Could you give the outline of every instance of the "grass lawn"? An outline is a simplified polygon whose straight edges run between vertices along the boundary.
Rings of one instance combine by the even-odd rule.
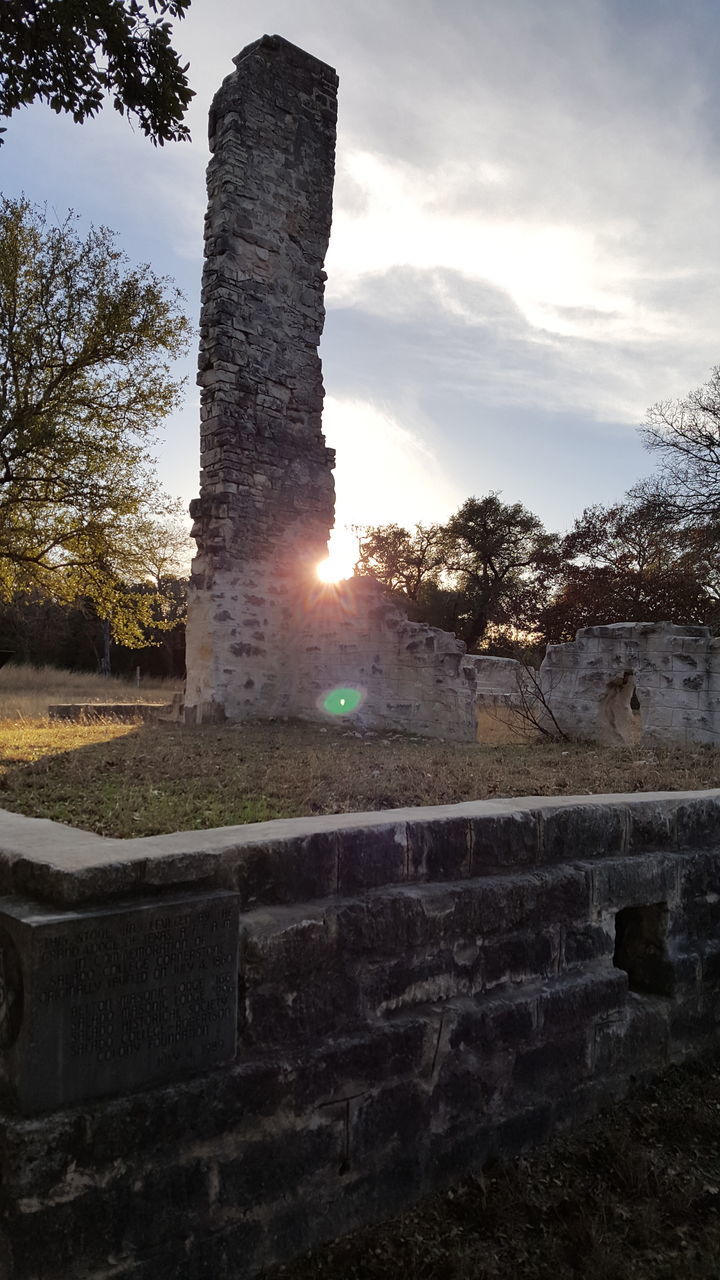
[[[237,726],[192,728],[167,724],[138,726],[111,722],[89,725],[36,720],[0,722],[0,806],[34,816],[47,817],[108,835],[127,837],[309,814],[384,809],[406,805],[442,804],[492,797],[710,788],[720,786],[720,752],[700,747],[692,750],[615,748],[542,742],[493,746],[454,744],[393,734],[361,734],[348,729],[281,721]]]
[[[501,1280],[716,1280],[720,1275],[720,1058],[673,1068],[658,1082],[638,1088],[626,1101],[570,1136],[563,1136],[531,1156],[492,1168],[419,1205],[413,1212],[334,1243],[289,1266],[266,1274],[276,1280]]]
[[[489,746],[447,743],[392,734],[361,734],[338,727],[325,728],[298,722],[255,723],[242,726],[191,728],[169,724],[152,725],[55,723],[46,721],[0,722],[0,806],[34,816],[47,817],[108,835],[126,837],[308,814],[384,809],[406,805],[442,804],[492,797],[707,788],[720,786],[720,752],[702,748],[692,750],[619,748],[547,743]]]

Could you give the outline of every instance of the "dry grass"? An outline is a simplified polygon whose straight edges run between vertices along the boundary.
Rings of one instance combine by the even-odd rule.
[[[37,721],[0,724],[0,803],[4,808],[51,818],[114,836],[141,835],[307,814],[386,809],[406,805],[443,804],[481,798],[703,788],[720,786],[720,753],[707,748],[648,750],[548,743],[490,746],[448,743],[393,734],[363,734],[335,726],[327,728],[298,722],[272,722],[197,729],[175,725],[141,726],[114,723],[83,725]]]
[[[131,702],[136,701],[169,702],[180,683],[172,681],[147,681],[137,688],[135,681],[119,677],[104,678],[91,673],[66,671],[48,666],[36,667],[25,665],[9,664],[0,669],[0,721],[13,720],[37,720],[47,716],[48,705],[52,703],[95,702]]]
[[[622,1280],[716,1280],[720,1274],[720,1062],[716,1059],[671,1069],[658,1083],[637,1089],[626,1102],[569,1137],[563,1137],[531,1157],[495,1167],[419,1205],[414,1211],[378,1227],[357,1232],[290,1266],[272,1271],[273,1280],[378,1280],[402,1276],[406,1280]]]

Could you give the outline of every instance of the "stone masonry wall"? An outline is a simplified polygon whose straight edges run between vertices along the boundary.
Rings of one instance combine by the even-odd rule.
[[[361,702],[348,716],[364,725],[407,729],[436,736],[474,740],[480,659],[466,658],[464,646],[450,635],[411,623],[364,580],[338,588],[319,585],[315,569],[324,556],[334,517],[333,452],[325,447],[321,426],[323,390],[318,346],[324,323],[324,260],[330,234],[338,81],[333,69],[277,36],[266,36],[243,50],[212,104],[198,381],[201,387],[201,493],[191,507],[197,546],[188,597],[186,718],[190,721],[286,716],[322,717],[324,699],[336,686],[357,689]],[[486,674],[481,679],[484,706],[494,701]]]
[[[676,743],[683,746],[692,742],[716,745],[720,742],[720,640],[713,639],[708,627],[631,622],[580,629],[573,643],[549,646],[540,672],[545,696],[560,727],[571,736],[606,742]]]
[[[287,589],[306,579],[324,555],[333,516],[332,452],[326,448],[321,429],[323,390],[318,346],[324,322],[323,265],[330,232],[334,163],[337,77],[331,68],[278,37],[265,37],[244,49],[212,102],[209,126],[210,147],[198,382],[201,387],[201,495],[191,506],[198,554],[193,566],[188,626],[188,703],[212,719],[215,706],[236,715],[241,704],[262,712],[271,704],[284,664],[280,654],[288,621]]]
[[[464,644],[451,633],[413,622],[367,578],[356,578],[332,588],[313,586],[294,615],[289,688],[288,714],[300,717],[322,714],[328,691],[341,688],[357,691],[361,700],[348,718],[365,728],[402,730],[448,739],[475,741],[479,710],[505,706],[516,698],[522,669],[519,662],[467,654]]]
[[[630,1078],[652,1073],[714,1041],[720,1016],[720,792],[472,803],[444,808],[296,820],[130,841],[106,840],[48,822],[3,815],[0,821],[0,954],[9,998],[0,1011],[0,1174],[0,1275],[12,1280],[240,1280],[361,1223],[382,1219],[494,1157],[518,1153],[623,1095]],[[173,1021],[151,1002],[147,1049],[140,1053],[137,1007],[159,981],[195,1009]],[[230,994],[212,995],[236,956],[235,1033],[227,1022]],[[88,950],[110,939],[115,960],[99,975]],[[193,1070],[185,1053],[191,1039],[209,1063]],[[60,1046],[65,1026],[78,1024],[83,1044]],[[188,964],[199,974],[190,987],[171,976]],[[215,1041],[203,1029],[213,1017],[223,1032]],[[137,966],[152,958],[144,989]],[[38,1059],[25,1026],[43,1043]]]

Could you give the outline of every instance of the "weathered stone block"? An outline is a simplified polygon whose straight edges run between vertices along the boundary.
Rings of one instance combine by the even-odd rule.
[[[702,848],[720,849],[720,800],[703,798],[678,804],[676,814],[678,848],[696,851]]]
[[[698,897],[704,897],[710,894],[720,894],[720,861],[717,852],[705,850],[688,850],[678,860],[679,882],[683,898],[688,900]]]
[[[486,874],[496,869],[536,864],[541,860],[538,816],[531,812],[517,812],[500,815],[496,818],[484,817],[482,821],[473,821],[472,826],[472,874],[476,876]]]
[[[582,868],[559,867],[543,868],[531,874],[482,877],[454,890],[454,904],[450,921],[453,934],[463,936],[476,934],[483,938],[496,933],[526,928],[541,918],[551,920],[558,925],[586,918],[591,908],[591,882],[589,874]]]
[[[628,990],[627,975],[623,971],[603,965],[579,975],[563,975],[543,989],[539,998],[539,1014],[541,1030],[544,1036],[566,1033],[600,1017],[624,1009]]]
[[[562,964],[566,967],[570,968],[607,957],[612,957],[615,943],[613,919],[604,919],[600,922],[568,928],[563,931],[562,948]]]
[[[560,957],[560,932],[549,928],[541,929],[531,932],[517,932],[486,941],[481,948],[480,970],[484,987],[491,988],[501,983],[519,982],[540,976],[545,977],[558,972]]]
[[[297,1192],[302,1183],[320,1172],[336,1175],[345,1156],[346,1132],[344,1121],[332,1117],[329,1109],[321,1109],[317,1114],[315,1126],[285,1132],[280,1136],[270,1135],[256,1141],[245,1141],[234,1157],[217,1160],[219,1182],[217,1196],[218,1204],[238,1212],[246,1212],[258,1206],[269,1205]]]
[[[626,844],[627,816],[623,808],[592,804],[558,809],[542,814],[543,859],[553,863],[569,860],[591,858],[623,852]]]
[[[472,829],[470,820],[463,818],[450,818],[445,820],[426,823],[407,823],[408,877],[420,881],[430,881],[460,879],[470,875],[471,861]]]
[[[421,1016],[400,1016],[378,1024],[366,1025],[354,1035],[334,1036],[314,1049],[304,1046],[300,1057],[293,1063],[290,1081],[290,1095],[296,1108],[301,1111],[312,1105],[322,1105],[371,1092],[389,1079],[406,1076],[412,1078],[420,1076],[426,1048],[427,1022]]]
[[[290,988],[283,984],[248,986],[244,998],[244,1019],[241,1028],[243,1042],[253,1046],[285,1043],[295,1046],[314,1041],[325,1035],[342,1034],[355,1028],[363,1015],[357,980],[351,975],[334,969],[325,974],[319,972],[306,976],[299,972]]]
[[[667,901],[676,897],[678,888],[678,859],[672,855],[649,855],[602,860],[593,866],[593,905],[603,911],[608,909],[617,910],[629,905]]]
[[[513,1084],[521,1094],[544,1100],[550,1095],[566,1093],[590,1073],[590,1055],[587,1035],[583,1033],[565,1036],[535,1047],[519,1051],[516,1057],[513,1072]]]
[[[429,1111],[427,1093],[415,1083],[404,1080],[356,1099],[349,1111],[349,1144],[347,1157],[349,1166],[361,1168],[371,1159],[375,1159],[388,1146],[399,1148],[406,1154],[419,1145],[419,1140],[427,1124]]]
[[[671,808],[660,802],[648,801],[644,803],[635,802],[628,808],[629,818],[628,847],[629,852],[642,852],[652,849],[666,849],[673,848],[676,842],[675,815]]]
[[[337,891],[342,894],[351,893],[381,885],[406,879],[407,847],[405,824],[388,824],[387,826],[364,829],[350,830],[338,851]]]
[[[388,963],[364,966],[357,979],[369,1014],[375,1016],[405,1011],[426,1003],[449,998],[469,988],[471,977],[466,971],[456,973],[451,950],[400,959]]]
[[[310,836],[285,842],[269,841],[243,849],[235,873],[235,881],[242,909],[247,910],[258,904],[288,903],[323,897],[337,889],[338,853],[335,833],[317,832]]]
[[[332,928],[337,936],[337,944],[346,955],[404,955],[429,941],[431,936],[424,902],[421,896],[411,890],[396,890],[390,892],[373,894],[361,901],[341,903],[331,910]],[[439,936],[433,932],[434,940]]]
[[[490,1052],[501,1046],[514,1047],[531,1039],[535,1033],[538,1021],[538,1004],[540,997],[540,988],[530,985],[528,989],[520,988],[501,996],[491,995],[481,999],[459,999],[452,1002],[447,1013],[449,1019],[448,1046],[451,1055],[460,1047],[465,1046],[483,1052]]]

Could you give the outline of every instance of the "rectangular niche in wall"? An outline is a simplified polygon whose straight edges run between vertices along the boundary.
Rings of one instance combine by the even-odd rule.
[[[627,972],[630,990],[644,994],[668,997],[673,994],[673,974],[667,951],[667,934],[668,914],[667,903],[659,903],[626,907],[617,912],[615,918],[615,946],[613,960],[615,966]]]

